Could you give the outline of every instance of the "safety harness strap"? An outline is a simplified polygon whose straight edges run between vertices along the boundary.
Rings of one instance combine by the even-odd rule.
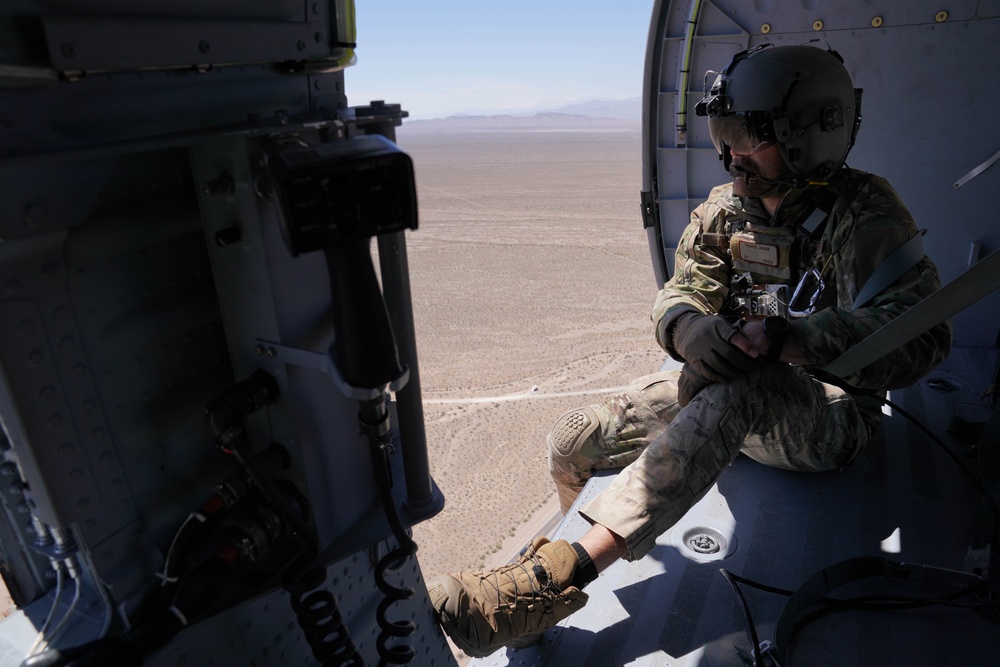
[[[927,297],[902,314],[868,336],[825,367],[823,371],[841,377],[846,377],[865,367],[999,288],[1000,284],[1000,251],[995,251],[950,283]]]
[[[864,284],[853,304],[851,310],[856,310],[868,304],[871,300],[913,268],[924,258],[924,252],[921,239],[927,230],[923,229],[898,248],[880,263],[874,272]]]

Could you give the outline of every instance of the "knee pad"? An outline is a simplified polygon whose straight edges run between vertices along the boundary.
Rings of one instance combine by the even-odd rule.
[[[551,458],[563,460],[578,458],[584,445],[600,426],[600,421],[595,411],[590,408],[579,408],[570,411],[561,416],[554,424],[548,437],[548,446]]]

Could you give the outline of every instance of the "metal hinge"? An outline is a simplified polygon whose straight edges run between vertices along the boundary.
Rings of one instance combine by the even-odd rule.
[[[656,225],[659,217],[659,210],[658,203],[652,192],[643,190],[640,194],[641,198],[641,205],[643,224],[644,230]]]

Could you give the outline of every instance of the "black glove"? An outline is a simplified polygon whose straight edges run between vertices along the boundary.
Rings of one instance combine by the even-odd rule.
[[[691,313],[680,316],[674,326],[672,340],[674,348],[698,375],[709,382],[724,382],[744,375],[756,365],[759,361],[751,357],[728,341],[738,328],[720,316]]]
[[[688,404],[701,389],[711,383],[692,369],[689,364],[685,364],[682,368],[678,381],[678,393],[677,397],[678,403],[681,407],[686,407]]]

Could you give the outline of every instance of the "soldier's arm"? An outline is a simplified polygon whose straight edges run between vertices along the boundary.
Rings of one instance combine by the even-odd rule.
[[[804,366],[822,367],[939,288],[940,283],[934,263],[926,257],[914,268],[876,297],[868,306],[851,311],[850,305],[865,282],[882,260],[918,231],[910,215],[888,183],[877,177],[871,177],[870,186],[851,206],[849,213],[853,218],[833,235],[831,246],[836,268],[835,277],[840,307],[826,309],[792,323],[792,335]],[[951,349],[951,325],[944,323],[933,328],[860,371],[844,379],[854,386],[879,390],[897,388],[912,384],[943,360]]]
[[[703,232],[718,233],[724,216],[711,198],[692,213],[691,220],[681,237],[675,256],[675,272],[658,293],[651,315],[658,344],[675,359],[680,359],[672,345],[670,332],[678,317],[687,312],[695,312],[703,314],[716,314],[723,308],[729,293],[730,269],[724,249],[705,245],[700,242]]]

